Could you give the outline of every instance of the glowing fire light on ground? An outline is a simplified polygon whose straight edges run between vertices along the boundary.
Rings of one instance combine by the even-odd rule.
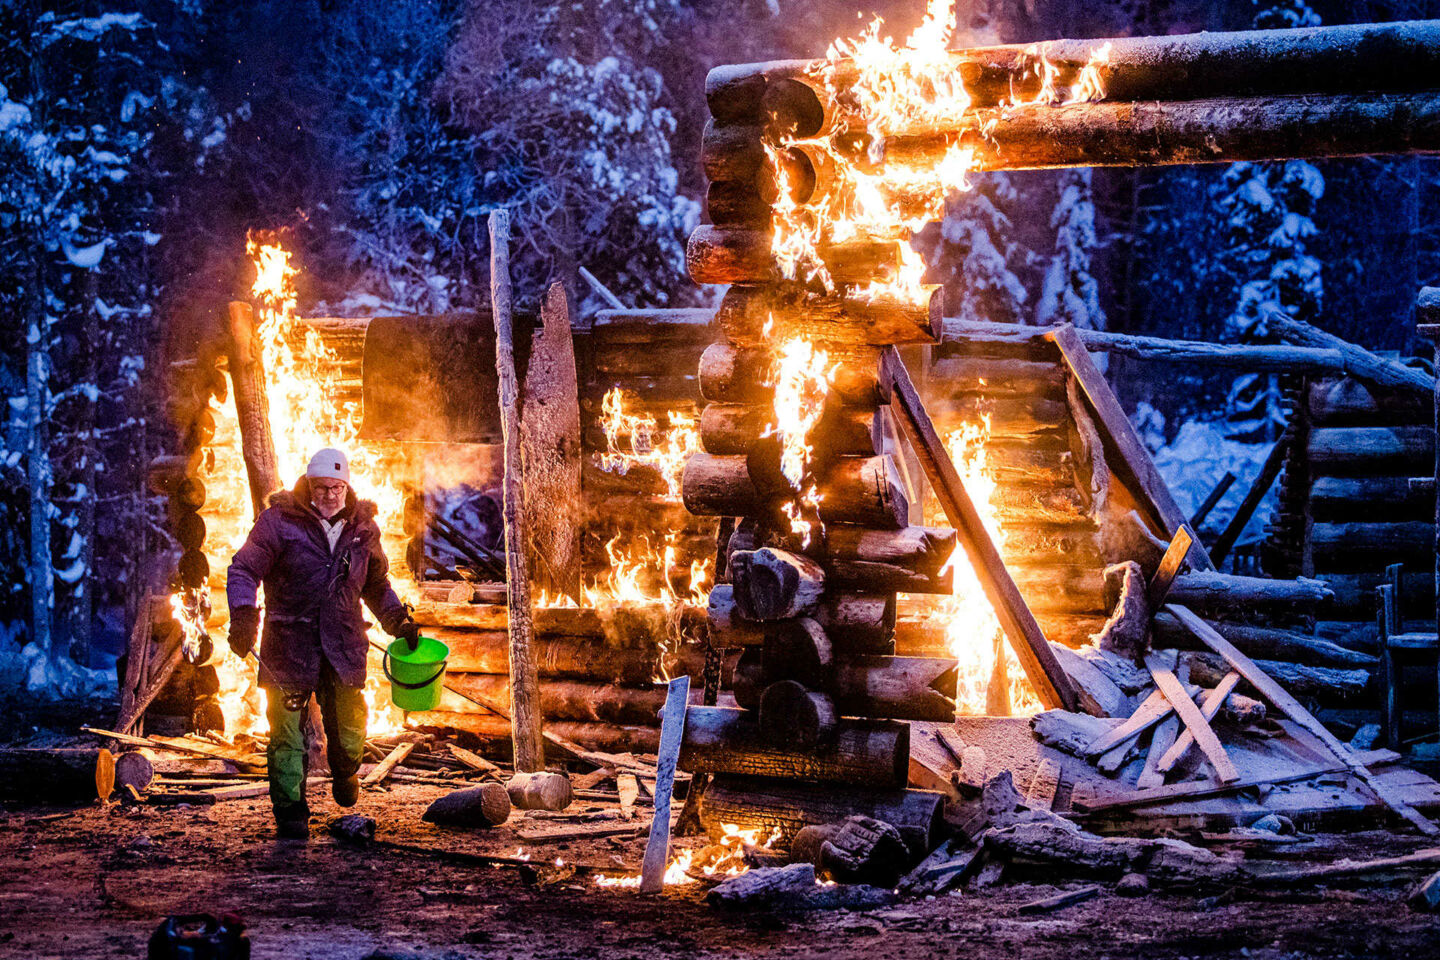
[[[953,594],[942,599],[932,615],[944,621],[949,652],[958,662],[957,710],[962,714],[1010,713],[1032,714],[1042,709],[1009,643],[1004,639],[998,620],[962,548],[957,548],[950,561],[956,574]],[[988,415],[978,423],[968,423],[946,434],[945,445],[991,538],[1003,553],[1005,534],[992,501],[997,485],[993,472],[987,468],[986,445],[991,430]]]
[[[667,866],[664,876],[664,885],[669,886],[692,884],[705,879],[721,880],[740,875],[750,870],[745,854],[756,851],[769,851],[782,837],[778,828],[761,841],[759,828],[742,829],[736,824],[722,824],[722,835],[716,842],[698,849],[685,849],[678,852]],[[597,886],[621,889],[638,889],[642,878],[638,876],[608,876],[596,875],[595,882]]]

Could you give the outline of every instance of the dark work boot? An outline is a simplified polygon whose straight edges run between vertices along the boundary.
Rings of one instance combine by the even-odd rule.
[[[308,840],[310,835],[309,828],[309,810],[302,806],[275,810],[276,830],[278,839],[297,840]]]
[[[332,782],[332,792],[335,802],[340,806],[346,808],[352,807],[357,803],[360,789],[359,775],[353,774],[345,778],[337,777]]]

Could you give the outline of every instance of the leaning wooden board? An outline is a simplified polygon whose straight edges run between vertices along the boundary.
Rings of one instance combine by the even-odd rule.
[[[1230,666],[1276,707],[1314,736],[1387,806],[1428,836],[1440,835],[1440,829],[1381,781],[1343,744],[1295,699],[1251,660],[1188,608],[1177,604],[1168,604],[1164,607],[1199,639],[1229,662]]]

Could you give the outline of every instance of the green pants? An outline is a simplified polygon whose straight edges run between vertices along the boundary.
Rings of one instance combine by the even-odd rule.
[[[269,792],[277,819],[290,819],[309,816],[305,790],[308,774],[309,694],[299,709],[287,709],[285,690],[267,686],[267,713],[270,729],[267,757]],[[327,756],[332,776],[341,779],[354,775],[362,763],[366,729],[367,711],[362,690],[342,684],[329,662],[322,662],[318,688],[315,692],[326,736]]]

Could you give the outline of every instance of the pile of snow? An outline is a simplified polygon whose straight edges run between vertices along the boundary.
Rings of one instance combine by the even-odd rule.
[[[1157,446],[1152,420],[1159,415],[1149,410],[1140,410],[1137,415],[1156,464],[1182,511],[1187,517],[1192,515],[1228,470],[1236,479],[1198,531],[1211,543],[1238,510],[1242,500],[1257,476],[1272,446],[1268,443],[1248,443],[1226,437],[1234,425],[1221,421],[1190,421],[1182,425],[1172,440]],[[1275,505],[1279,486],[1278,482],[1273,484],[1236,543],[1242,546],[1260,540]]]
[[[88,699],[113,696],[116,686],[114,671],[84,668],[67,657],[52,660],[38,644],[28,642],[24,624],[16,621],[8,624],[0,623],[0,695],[11,695],[23,692],[48,699]]]

